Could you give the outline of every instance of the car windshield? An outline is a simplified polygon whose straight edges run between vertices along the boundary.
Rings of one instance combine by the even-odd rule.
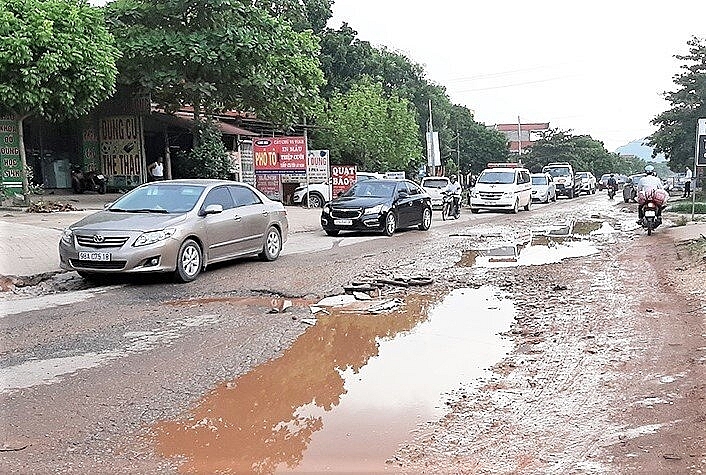
[[[563,167],[558,167],[554,168],[549,168],[545,170],[548,173],[554,177],[566,176],[570,176],[570,172],[569,168]]]
[[[531,179],[533,185],[547,185],[547,177],[545,176],[532,176]]]
[[[444,188],[448,185],[449,181],[446,179],[429,179],[427,180],[425,179],[422,184],[423,187],[428,188],[437,188],[439,189]]]
[[[583,172],[579,172],[581,173],[577,173],[577,176],[583,179],[584,178],[589,178],[587,173]]]
[[[490,171],[488,172],[483,172],[478,179],[477,183],[488,184],[510,184],[514,183],[515,179],[515,171]]]
[[[147,186],[139,187],[115,201],[108,209],[110,211],[121,212],[185,213],[193,209],[204,190],[204,186],[176,184],[152,184]]]
[[[342,196],[351,197],[392,197],[395,189],[396,184],[394,183],[386,182],[378,180],[365,180],[367,181],[357,183],[351,188],[345,192]]]

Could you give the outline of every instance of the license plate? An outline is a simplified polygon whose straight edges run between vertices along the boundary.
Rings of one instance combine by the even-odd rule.
[[[105,252],[79,252],[79,260],[94,261],[111,261],[111,253]]]
[[[652,210],[646,210],[645,212],[645,216],[648,217],[654,217],[656,216],[656,212]]]
[[[334,225],[346,226],[350,226],[353,224],[352,220],[348,219],[335,219],[334,221]]]

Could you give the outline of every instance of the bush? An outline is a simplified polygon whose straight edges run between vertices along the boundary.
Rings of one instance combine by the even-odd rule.
[[[230,171],[230,160],[222,141],[220,131],[210,122],[205,122],[198,125],[195,133],[197,145],[190,151],[181,151],[176,154],[173,163],[173,174],[175,178],[204,178],[227,179]]]
[[[668,211],[678,213],[692,213],[692,202],[689,200],[682,200],[668,205]],[[706,202],[696,202],[695,204],[694,213],[697,214],[706,214]]]

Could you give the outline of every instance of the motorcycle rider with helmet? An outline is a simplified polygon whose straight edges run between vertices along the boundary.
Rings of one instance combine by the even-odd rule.
[[[453,215],[458,213],[459,209],[462,189],[460,183],[458,183],[456,175],[451,175],[449,184],[445,187],[444,192],[448,193],[453,195],[453,209],[450,214]]]
[[[639,180],[637,187],[637,193],[643,192],[649,189],[663,189],[662,181],[656,175],[654,167],[651,165],[647,165],[644,169],[646,175]],[[638,219],[637,224],[643,224],[645,202],[638,205]],[[661,215],[661,205],[658,209],[658,216]]]

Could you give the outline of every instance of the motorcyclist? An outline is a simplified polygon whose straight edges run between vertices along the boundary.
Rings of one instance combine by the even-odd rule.
[[[639,180],[637,187],[637,192],[638,196],[650,189],[663,189],[662,181],[656,175],[654,167],[651,165],[647,165],[644,169],[646,175]],[[644,210],[645,201],[644,201],[638,205],[638,219],[637,223],[641,225],[643,224]],[[658,215],[661,214],[661,207],[658,207]]]
[[[456,175],[450,175],[450,181],[446,187],[445,186],[444,192],[449,193],[453,195],[453,206],[452,215],[456,214],[459,210],[462,188],[460,184],[457,180]]]
[[[618,186],[614,174],[611,173],[610,176],[607,181],[607,187],[609,191],[609,196],[610,194],[612,199],[612,196],[617,190]],[[611,195],[610,190],[614,190],[613,191],[612,195]]]

